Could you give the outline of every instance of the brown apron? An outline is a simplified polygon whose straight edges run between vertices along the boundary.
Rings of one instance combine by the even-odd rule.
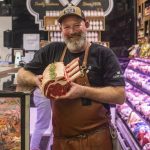
[[[54,135],[53,146],[53,150],[112,150],[112,145],[111,138],[109,130],[109,123],[110,119],[108,111],[106,110],[102,104],[95,101],[92,101],[88,99],[84,99],[80,98],[78,99],[68,100],[52,101],[53,117],[53,131]],[[85,51],[85,53],[83,61],[81,68],[81,70],[83,73],[82,77],[78,78],[75,82],[82,85],[90,85],[88,79],[86,72],[87,58],[88,57],[89,45],[88,45]],[[67,48],[65,48],[61,58],[60,61],[63,61],[65,55],[66,49]]]

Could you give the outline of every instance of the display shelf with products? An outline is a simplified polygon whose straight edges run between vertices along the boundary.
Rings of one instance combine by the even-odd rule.
[[[137,60],[141,62],[146,62],[144,63],[150,64],[150,59],[146,59],[142,58],[143,59],[139,58],[135,58],[135,60]]]
[[[145,63],[145,67],[143,67],[143,63],[141,63],[137,60],[136,60],[135,59],[134,64],[135,62],[136,61],[138,65],[138,72],[136,69],[132,69],[133,64],[132,61],[133,63],[132,59],[128,65],[129,67],[128,66],[125,72],[124,77],[125,77],[127,82],[129,82],[134,86],[138,88],[142,91],[148,94],[149,96],[150,94],[150,76],[149,74],[150,70],[149,70],[150,68],[146,66],[149,66],[150,65]]]
[[[145,11],[144,9],[145,16],[150,15],[150,0],[147,0],[145,3]]]
[[[138,59],[134,60],[131,60],[130,65],[129,63],[128,68],[136,72],[140,73],[144,75],[150,75],[150,63],[148,66],[148,62],[140,61],[140,58],[139,61],[137,61]]]
[[[150,61],[149,59],[135,58],[136,59],[131,59],[125,71],[124,76],[126,80],[126,88],[125,86],[126,92],[126,97],[127,99],[125,104],[119,106],[119,104],[117,107],[117,111],[118,115],[116,119],[116,124],[118,129],[122,134],[122,135],[130,146],[132,150],[133,150],[133,146],[135,150],[136,150],[135,145],[134,143],[130,143],[129,141],[135,140],[136,146],[138,146],[139,147],[136,149],[143,150],[150,150],[150,69],[149,65]],[[122,130],[120,124],[119,126],[120,122],[127,129],[125,130],[129,130],[127,134],[119,130]],[[128,133],[130,133],[130,136],[127,136]]]
[[[83,10],[84,14],[86,18],[89,22],[89,25],[87,35],[87,39],[91,42],[96,42],[104,46],[109,47],[109,42],[102,42],[101,39],[101,32],[104,31],[105,31],[105,18],[104,13],[102,8],[97,9],[99,10]],[[60,11],[46,11],[46,15],[44,17],[44,23],[45,31],[48,31],[48,41],[50,42],[54,42],[63,41],[63,40],[61,36],[60,28],[59,24],[57,20],[60,14]]]
[[[126,120],[124,120],[122,116],[121,116],[118,111],[117,115],[117,119],[116,123],[118,131],[118,135],[119,141],[121,141],[123,142],[120,142],[123,150],[141,150],[142,148],[139,143],[137,139],[135,137],[133,132],[131,131],[129,126]]]
[[[150,115],[149,117],[150,111],[150,97],[145,93],[135,87],[128,83],[126,85],[126,92],[127,90],[126,95],[127,99],[126,102],[141,118],[141,120],[142,118],[144,122],[150,126]]]
[[[150,127],[145,122],[144,120],[139,117],[133,109],[127,104],[123,104],[123,105],[117,107],[117,118],[116,122],[118,130],[122,133],[122,137],[123,136],[125,141],[130,145],[131,150],[135,149],[136,150],[149,150],[150,142],[149,135],[150,137]],[[133,142],[130,142],[131,141]]]
[[[137,37],[138,43],[141,43],[144,37],[147,36],[150,38],[150,0],[137,0]]]

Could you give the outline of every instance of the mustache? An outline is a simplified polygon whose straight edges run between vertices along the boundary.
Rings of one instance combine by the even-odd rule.
[[[81,34],[79,33],[75,33],[73,34],[68,37],[68,38],[81,37]]]

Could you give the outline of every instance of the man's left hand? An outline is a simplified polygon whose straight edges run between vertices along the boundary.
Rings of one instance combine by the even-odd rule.
[[[59,97],[56,97],[56,100],[65,99],[73,99],[80,98],[84,96],[84,90],[85,90],[84,86],[82,86],[73,82],[69,83],[71,84],[71,86],[70,90],[66,93],[67,94]]]

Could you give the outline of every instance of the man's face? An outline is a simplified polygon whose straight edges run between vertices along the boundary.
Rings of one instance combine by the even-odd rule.
[[[69,16],[65,18],[64,18],[61,24],[61,26],[62,36],[68,48],[71,52],[75,53],[83,51],[83,48],[86,41],[86,35],[87,29],[86,22],[84,21],[80,18],[76,16]]]

